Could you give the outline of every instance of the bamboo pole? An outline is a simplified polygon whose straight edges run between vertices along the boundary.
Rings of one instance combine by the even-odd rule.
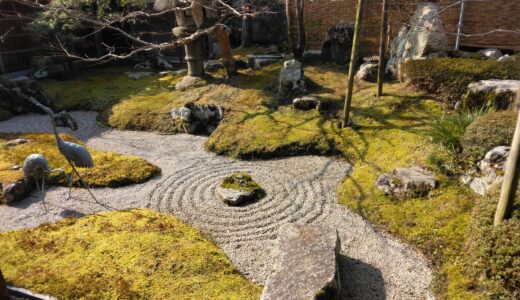
[[[383,89],[385,61],[386,45],[388,29],[387,30],[388,24],[388,4],[387,0],[382,0],[382,17],[381,26],[379,51],[378,74],[377,83],[378,87],[377,92],[377,97],[381,97],[383,93]]]
[[[353,44],[350,61],[349,68],[347,88],[347,93],[345,101],[344,110],[344,116],[342,126],[342,128],[348,127],[350,119],[349,117],[351,108],[353,89],[355,71],[358,52],[359,42],[359,35],[361,27],[362,21],[362,15],[364,3],[364,0],[358,0],[357,10],[356,15],[356,22],[354,31]]]
[[[494,225],[497,226],[503,223],[504,219],[510,218],[512,212],[513,204],[516,194],[520,172],[520,169],[518,165],[520,162],[519,156],[520,152],[520,118],[517,117],[517,123],[509,155],[506,164],[506,168],[500,196],[494,219]]]

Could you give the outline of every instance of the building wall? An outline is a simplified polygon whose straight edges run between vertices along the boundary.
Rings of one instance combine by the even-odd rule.
[[[520,32],[520,0],[466,0],[466,8],[463,33],[468,34],[479,34],[498,29],[512,30]],[[320,49],[322,44],[327,38],[327,30],[342,19],[354,23],[357,0],[305,0],[305,20],[308,37],[308,48],[313,49]],[[366,4],[363,15],[362,42],[362,48],[366,54],[375,53],[378,44],[381,12],[381,0],[365,0]],[[491,47],[512,50],[520,50],[520,33],[494,33],[492,34],[469,37],[462,37],[460,46],[484,48]],[[420,0],[387,0],[389,4],[389,19],[392,37],[396,35],[400,27],[408,21]],[[448,33],[450,45],[454,45],[460,11],[460,4],[453,5],[460,0],[436,0],[431,2],[437,2],[441,9],[441,15]]]

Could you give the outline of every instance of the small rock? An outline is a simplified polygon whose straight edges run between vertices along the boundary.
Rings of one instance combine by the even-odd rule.
[[[54,117],[56,124],[56,126],[61,127],[67,127],[73,130],[77,130],[78,126],[77,122],[73,119],[71,115],[65,111],[61,111],[61,112],[57,114],[56,113]]]
[[[316,98],[317,97],[309,96],[304,96],[300,98],[295,98],[293,101],[293,107],[294,109],[303,110],[308,110],[315,109],[319,106],[321,101]]]
[[[228,205],[235,206],[240,205],[249,201],[253,199],[254,197],[254,193],[249,191],[244,190],[240,190],[228,188],[223,188],[219,186],[218,188],[217,186],[217,193],[221,201]]]
[[[23,179],[11,183],[3,184],[3,195],[2,193],[3,198],[2,202],[5,204],[10,204],[14,202],[22,200],[24,198],[32,191],[33,187],[27,180]]]
[[[19,165],[14,165],[10,167],[9,170],[20,170],[21,168],[21,166]]]
[[[478,52],[482,54],[489,60],[497,60],[503,56],[502,52],[498,49],[483,49],[485,50],[481,50]]]
[[[163,55],[157,55],[156,60],[156,66],[163,69],[172,69],[173,67],[166,59]]]
[[[190,88],[200,87],[208,84],[208,83],[205,79],[201,77],[189,76],[185,76],[182,80],[175,85],[175,89],[179,91],[184,91]]]
[[[188,132],[186,133],[198,133],[211,134],[216,129],[223,117],[223,110],[220,106],[212,104],[205,104],[201,105],[193,103],[187,103],[186,105],[180,108],[175,108],[169,111],[173,120],[178,120],[182,122],[182,128]]]
[[[277,63],[284,57],[280,54],[275,54],[271,55],[247,55],[248,67],[254,69],[260,69],[265,66],[276,63]]]
[[[412,167],[410,168],[397,168],[391,173],[386,173],[381,175],[376,182],[376,187],[378,188],[387,194],[400,198],[417,197],[423,197],[428,195],[430,191],[437,187],[437,182],[433,173],[425,169],[417,167]]]
[[[30,80],[30,78],[24,75],[20,76],[18,76],[11,79],[9,80],[12,81],[21,81]]]
[[[480,161],[478,170],[474,170],[469,172],[461,178],[461,181],[469,186],[472,190],[478,194],[483,195],[496,185],[502,183],[508,156],[509,155],[510,147],[504,146],[499,146],[494,148],[487,153],[482,161]]]
[[[499,62],[511,62],[515,61],[515,58],[514,57],[507,54],[503,56],[498,59]]]
[[[356,79],[363,81],[372,82],[373,82],[377,81],[378,69],[378,63],[368,62],[361,65],[360,68],[356,74]]]
[[[24,138],[16,138],[18,139],[9,140],[6,144],[6,146],[11,147],[18,146],[16,145],[24,144],[29,142],[30,141]]]
[[[149,76],[153,74],[153,72],[144,72],[146,71],[140,72],[132,72],[128,71],[126,73],[128,77],[134,79],[134,80],[138,80],[144,77],[145,77]]]
[[[304,225],[291,223],[283,226],[279,229],[277,241],[277,267],[273,274],[268,278],[261,296],[261,300],[276,300],[280,299],[289,300],[316,299],[318,295],[320,299],[338,299],[341,291],[341,283],[338,267],[338,258],[341,247],[337,231],[321,224]]]
[[[204,69],[207,71],[214,71],[219,69],[224,68],[224,66],[222,62],[214,60],[211,60],[204,62]]]

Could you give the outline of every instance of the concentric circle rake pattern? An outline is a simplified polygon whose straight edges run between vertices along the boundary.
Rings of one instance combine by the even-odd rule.
[[[149,195],[150,202],[148,206],[153,209],[163,212],[175,214],[185,221],[195,225],[202,230],[210,234],[217,243],[236,243],[275,238],[279,226],[287,222],[309,223],[323,218],[330,212],[335,201],[333,188],[326,188],[320,180],[291,180],[291,175],[283,172],[272,172],[268,169],[259,170],[251,167],[253,163],[232,161],[207,164],[201,164],[183,169],[165,178]],[[222,179],[235,172],[249,172],[258,183],[266,189],[267,196],[256,202],[245,206],[237,207],[228,206],[219,200],[216,191],[217,186],[221,183]]]

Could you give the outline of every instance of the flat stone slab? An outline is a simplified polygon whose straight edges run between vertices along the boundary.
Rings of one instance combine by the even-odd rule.
[[[341,287],[338,269],[338,258],[341,246],[337,231],[321,224],[305,225],[291,223],[281,226],[278,235],[278,258],[276,271],[268,278],[260,300],[275,300],[282,299],[286,300],[325,299],[339,299]]]
[[[283,55],[279,54],[273,54],[271,55],[247,55],[248,67],[252,68],[253,69],[260,69],[265,66],[272,64],[277,63],[282,59],[283,59]]]

